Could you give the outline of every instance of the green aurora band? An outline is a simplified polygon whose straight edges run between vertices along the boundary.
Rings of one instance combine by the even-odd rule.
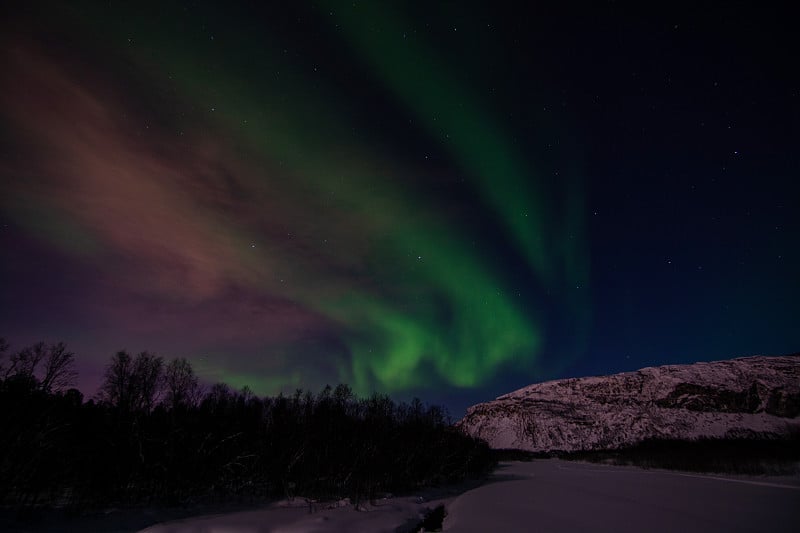
[[[155,94],[167,94],[193,117],[182,124],[215,131],[233,147],[246,171],[232,173],[246,196],[243,219],[230,208],[209,207],[200,214],[238,254],[239,281],[258,291],[292,301],[329,319],[346,347],[347,357],[337,361],[339,381],[351,383],[357,392],[419,389],[444,384],[470,388],[486,383],[501,369],[530,369],[543,345],[543,329],[536,309],[520,299],[504,277],[504,269],[463,230],[463,214],[453,214],[419,188],[430,172],[353,137],[351,131],[364,125],[363,113],[350,114],[351,100],[336,87],[310,80],[309,69],[292,68],[275,48],[263,45],[257,27],[219,22],[214,41],[185,29],[200,26],[165,15],[155,20],[141,13],[127,13],[110,26],[92,21],[106,19],[104,13],[84,12],[79,19],[82,31],[116,38],[122,44],[114,53],[127,57]],[[528,163],[503,136],[503,126],[481,107],[479,100],[450,76],[444,63],[430,59],[434,51],[420,42],[396,40],[403,22],[367,1],[363,8],[339,11],[330,23],[340,23],[351,49],[415,118],[434,144],[447,131],[446,151],[508,234],[508,241],[527,262],[529,283],[553,292],[572,313],[585,312],[585,291],[577,296],[566,288],[587,283],[582,226],[575,203],[580,194],[570,194],[569,220],[558,222],[548,206],[552,203],[529,170]],[[248,384],[258,392],[270,392],[279,386],[303,384],[303,378],[286,355],[283,368],[268,378],[246,375],[212,359],[201,368],[235,385]],[[60,242],[58,227],[74,228],[77,222],[51,216],[44,224],[52,224],[51,238]],[[135,47],[122,42],[125,35],[136,35]],[[274,228],[287,229],[292,238],[278,237]],[[236,50],[258,50],[258,54],[244,58]],[[267,345],[263,357],[284,348]],[[90,228],[83,229],[88,235],[86,242],[98,242]]]

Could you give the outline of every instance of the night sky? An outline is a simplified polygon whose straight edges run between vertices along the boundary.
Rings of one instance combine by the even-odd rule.
[[[296,2],[108,2],[4,3],[0,17],[2,52],[0,171],[0,332],[17,348],[38,340],[63,341],[77,354],[80,388],[91,397],[112,354],[121,349],[189,359],[206,383],[220,381],[266,394],[347,382],[362,394],[374,391],[445,404],[458,417],[466,406],[539,380],[631,370],[651,365],[800,350],[800,183],[800,90],[793,16],[774,8],[728,2],[689,9],[600,1],[587,5],[444,2]]]

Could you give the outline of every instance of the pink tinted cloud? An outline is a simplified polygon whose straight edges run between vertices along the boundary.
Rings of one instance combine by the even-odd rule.
[[[126,332],[138,338],[159,337],[178,339],[185,349],[219,343],[242,345],[263,340],[280,343],[294,341],[304,336],[311,330],[322,331],[330,327],[330,323],[323,317],[291,301],[248,292],[242,289],[232,289],[211,299],[201,302],[181,302],[108,292],[90,304],[94,309],[94,314],[110,329],[123,324]],[[125,305],[120,305],[121,298]]]
[[[151,349],[178,344],[190,352],[223,343],[242,347],[291,342],[311,332],[325,331],[331,325],[325,318],[292,299],[274,285],[291,270],[284,257],[270,256],[268,242],[251,249],[249,236],[264,231],[264,225],[281,216],[263,192],[255,189],[254,172],[231,155],[232,151],[210,137],[180,141],[174,135],[144,127],[144,120],[124,119],[134,114],[123,95],[94,70],[60,63],[31,47],[17,47],[6,52],[10,83],[2,85],[2,111],[18,133],[17,142],[33,155],[14,169],[12,182],[3,186],[12,196],[36,203],[37,210],[56,213],[55,220],[68,220],[89,231],[100,245],[91,260],[95,279],[86,280],[78,302],[72,302],[95,326],[97,333],[119,339],[138,339],[142,346],[127,346],[131,349]],[[107,356],[98,352],[92,358],[100,362]]]
[[[73,72],[29,48],[11,49],[9,67],[14,83],[3,88],[4,111],[30,144],[34,145],[39,156],[31,163],[36,179],[19,179],[11,185],[12,191],[34,199],[88,228],[105,245],[109,258],[118,256],[116,275],[133,289],[194,302],[216,298],[232,285],[258,287],[268,274],[269,261],[260,261],[256,269],[253,262],[242,259],[247,244],[238,227],[219,210],[220,199],[214,178],[226,164],[224,152],[209,141],[179,145],[162,132],[150,131],[140,123],[147,138],[139,138],[123,120],[129,111],[121,103],[121,99],[88,72]]]

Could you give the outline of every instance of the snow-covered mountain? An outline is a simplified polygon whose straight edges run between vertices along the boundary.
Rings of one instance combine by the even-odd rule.
[[[606,376],[556,380],[531,385],[499,397],[495,400],[470,407],[458,426],[468,434],[485,439],[493,448],[538,451],[566,451],[612,449],[634,444],[648,438],[691,439],[706,437],[764,437],[783,436],[800,433],[800,354],[776,357],[756,356],[713,362],[655,367]]]

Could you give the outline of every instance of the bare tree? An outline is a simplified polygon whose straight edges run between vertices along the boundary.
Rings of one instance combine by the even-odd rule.
[[[179,358],[171,361],[167,364],[164,370],[165,403],[169,408],[174,409],[180,406],[194,406],[199,401],[200,389],[197,378],[190,363],[184,358]]]
[[[114,355],[110,364],[106,369],[103,383],[98,394],[99,399],[107,402],[123,411],[149,412],[157,402],[162,387],[163,359],[147,352],[141,352],[134,359],[127,351],[121,351]]]
[[[75,368],[74,353],[67,350],[66,345],[62,342],[48,346],[42,341],[12,354],[9,358],[9,364],[6,368],[0,367],[5,380],[11,378],[26,380],[32,388],[37,388],[46,392],[60,391],[72,385],[77,375]],[[0,356],[2,356],[9,346],[4,339],[0,339]]]
[[[33,380],[35,379],[35,372],[38,365],[45,357],[47,350],[44,342],[39,342],[30,347],[27,347],[11,355],[9,359],[10,364],[5,373],[5,379],[12,377]]]
[[[133,405],[134,409],[138,411],[149,412],[157,403],[162,390],[163,378],[163,358],[157,356],[146,351],[138,354],[134,361],[133,368],[137,394],[133,397],[135,401]]]
[[[40,385],[41,390],[48,392],[57,391],[61,391],[74,384],[77,374],[75,367],[74,353],[66,349],[66,345],[62,342],[57,343],[59,344],[50,345],[45,356]]]
[[[123,350],[118,352],[112,357],[112,361],[105,370],[104,381],[97,396],[102,400],[118,408],[122,411],[129,411],[131,407],[131,401],[133,381],[133,361],[131,355],[127,352]]]
[[[234,397],[234,393],[226,383],[215,383],[210,389],[203,400],[203,406],[213,412],[218,412],[225,409],[230,403]]]
[[[1,373],[5,379],[6,374],[5,373],[5,367],[1,360],[5,357],[5,354],[10,346],[4,337],[0,337],[0,375]]]

